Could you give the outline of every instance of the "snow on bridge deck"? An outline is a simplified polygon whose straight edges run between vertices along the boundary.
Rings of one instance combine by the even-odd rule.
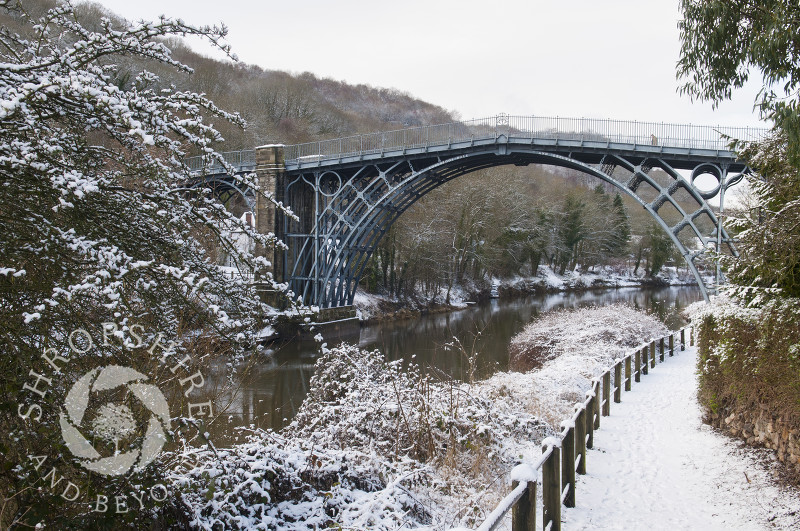
[[[760,463],[767,452],[742,447],[741,443],[719,433],[700,421],[701,413],[697,400],[696,349],[692,347],[659,365],[622,397],[622,403],[612,405],[611,416],[602,418],[602,429],[595,432],[594,447],[587,455],[587,474],[579,477],[576,489],[576,508],[562,510],[563,528],[568,530],[657,529],[671,530],[686,529],[718,530],[800,529],[800,495],[797,490],[781,489]]]

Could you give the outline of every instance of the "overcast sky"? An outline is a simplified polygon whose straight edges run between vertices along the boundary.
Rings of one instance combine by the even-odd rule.
[[[162,14],[197,24],[225,23],[230,31],[228,40],[240,60],[270,69],[313,73],[320,76],[381,87],[391,87],[458,113],[465,119],[508,113],[730,125],[760,125],[752,108],[757,86],[746,87],[715,111],[708,103],[691,103],[687,97],[678,94],[674,68],[679,55],[678,0],[539,0],[494,2],[466,0],[336,1],[309,0],[257,1],[233,0],[100,0],[101,4],[130,20],[153,19]],[[213,55],[208,47],[194,45],[200,52]]]

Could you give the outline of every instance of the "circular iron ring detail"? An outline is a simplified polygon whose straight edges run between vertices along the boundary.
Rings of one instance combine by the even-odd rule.
[[[707,200],[717,196],[720,192],[723,172],[719,166],[711,163],[704,163],[695,167],[692,171],[690,181],[692,185],[703,199]],[[708,174],[717,179],[717,185],[711,189],[704,191],[695,185],[695,180],[699,177]]]

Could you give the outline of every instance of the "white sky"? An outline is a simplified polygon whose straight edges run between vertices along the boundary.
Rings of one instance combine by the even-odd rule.
[[[226,24],[230,31],[228,40],[240,60],[269,69],[314,73],[319,76],[380,87],[392,87],[459,113],[464,120],[504,113],[693,123],[730,126],[761,125],[752,109],[758,86],[748,86],[714,112],[709,103],[691,103],[687,97],[678,95],[674,69],[679,55],[678,0],[532,0],[522,1],[426,0],[365,1],[349,0],[216,1],[198,0],[99,0],[101,4],[130,20],[153,19],[162,14],[196,24]],[[197,51],[214,56],[207,46],[196,45]]]

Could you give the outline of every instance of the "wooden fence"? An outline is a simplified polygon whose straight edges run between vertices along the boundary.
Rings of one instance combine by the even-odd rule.
[[[563,430],[558,438],[544,439],[540,458],[535,464],[521,465],[512,472],[512,492],[497,505],[477,531],[489,531],[498,528],[506,514],[511,510],[513,531],[536,531],[538,477],[541,470],[542,508],[542,530],[557,531],[561,530],[561,506],[574,507],[576,502],[576,474],[586,474],[586,452],[593,447],[594,431],[600,428],[601,417],[610,415],[611,402],[621,403],[622,391],[631,391],[632,382],[637,382],[660,362],[675,355],[677,340],[679,352],[685,350],[687,330],[691,347],[694,342],[691,328],[685,328],[644,344],[613,364],[591,382],[591,388],[571,418],[562,423]]]

